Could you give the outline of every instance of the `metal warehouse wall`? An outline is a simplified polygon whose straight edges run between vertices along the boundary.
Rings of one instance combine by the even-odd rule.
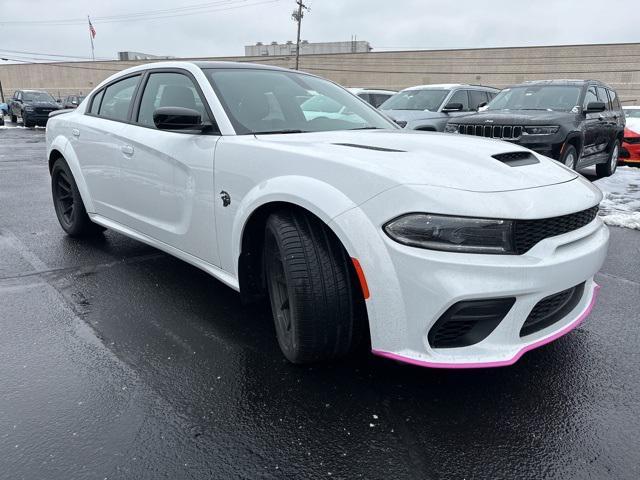
[[[592,78],[604,81],[616,88],[625,103],[640,102],[640,43],[591,45],[448,50],[431,50],[311,55],[300,56],[301,69],[329,78],[346,86],[372,87],[398,89],[413,85],[435,83],[478,83],[502,87],[527,80],[562,78]],[[106,77],[127,67],[148,61],[86,62],[9,65],[0,65],[0,77],[6,98],[17,88],[33,88],[44,89],[61,96],[71,93],[86,93]],[[263,63],[293,68],[294,58],[290,56],[266,57],[250,57],[243,56],[205,59]]]

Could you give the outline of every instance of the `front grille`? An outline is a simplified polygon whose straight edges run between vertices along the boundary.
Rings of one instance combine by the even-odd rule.
[[[524,254],[543,239],[563,234],[580,228],[588,224],[595,219],[598,211],[598,206],[593,207],[576,213],[551,218],[531,220],[518,220],[514,221],[514,246],[517,254]]]
[[[469,135],[479,136],[489,138],[493,138],[509,140],[518,140],[522,135],[523,126],[497,125],[493,125],[487,124],[483,125],[473,124],[459,124],[459,133]]]
[[[461,301],[451,306],[434,324],[428,334],[429,345],[434,348],[452,348],[469,346],[478,343],[487,337],[499,324],[509,311],[515,302],[515,298],[509,298]]]
[[[54,108],[35,107],[35,113],[40,114],[47,114],[55,110]]]
[[[576,286],[544,298],[535,305],[522,327],[520,333],[520,338],[537,332],[544,329],[562,319],[576,307],[583,294],[585,284],[583,283]]]

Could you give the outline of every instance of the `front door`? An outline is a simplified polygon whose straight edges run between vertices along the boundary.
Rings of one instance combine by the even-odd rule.
[[[122,187],[120,209],[126,217],[125,224],[137,231],[214,265],[219,265],[214,218],[214,154],[219,135],[196,132],[178,132],[155,129],[153,114],[158,107],[181,107],[199,111],[204,122],[212,121],[203,99],[193,80],[186,72],[174,71],[152,71],[149,75],[142,93],[139,107],[130,124],[125,126],[124,136],[128,143],[120,157]]]

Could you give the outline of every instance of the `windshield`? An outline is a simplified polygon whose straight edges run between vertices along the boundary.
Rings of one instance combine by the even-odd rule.
[[[350,93],[333,83],[313,76],[287,71],[251,69],[203,69],[219,98],[237,134],[281,133],[293,133],[358,129],[392,129],[397,127],[373,108]]]
[[[579,99],[581,91],[581,86],[565,85],[532,85],[514,87],[503,90],[489,103],[486,110],[539,110],[562,111],[570,111],[579,105]]]
[[[23,100],[26,102],[55,102],[52,96],[45,92],[23,92]]]
[[[624,109],[624,113],[626,118],[640,118],[640,109]]]
[[[443,101],[449,92],[448,90],[425,89],[423,90],[405,90],[397,93],[382,104],[379,108],[383,110],[418,110],[422,111],[426,110],[435,112],[439,109]]]

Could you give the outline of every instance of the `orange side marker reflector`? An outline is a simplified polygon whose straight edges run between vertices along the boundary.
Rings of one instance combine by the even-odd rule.
[[[352,261],[357,275],[361,286],[364,299],[368,299],[370,296],[369,288],[363,271],[358,259],[352,257]]]

